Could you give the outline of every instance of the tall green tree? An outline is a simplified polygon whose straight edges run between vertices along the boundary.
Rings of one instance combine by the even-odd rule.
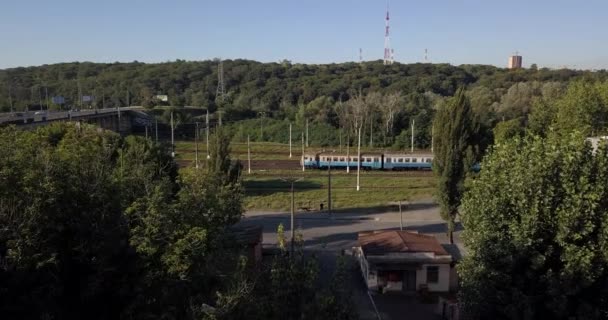
[[[453,243],[453,232],[455,228],[455,223],[464,190],[464,182],[467,175],[471,170],[475,160],[475,151],[473,138],[476,130],[476,126],[468,100],[462,87],[451,100],[443,107],[437,111],[434,123],[434,157],[433,166],[435,174],[438,178],[437,197],[439,201],[441,216],[447,223],[450,242]]]
[[[461,292],[462,310],[468,319],[606,319],[608,315],[608,150],[605,143],[595,155],[580,133],[565,135],[561,140],[554,135],[548,138],[531,137],[511,140],[496,146],[483,162],[483,168],[478,178],[473,181],[463,200],[462,220],[464,225],[463,238],[468,252],[458,269],[462,287]]]

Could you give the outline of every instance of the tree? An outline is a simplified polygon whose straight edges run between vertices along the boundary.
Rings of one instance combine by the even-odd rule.
[[[463,237],[468,253],[458,268],[462,287],[461,294],[462,310],[467,318],[474,319],[605,319],[608,315],[608,190],[608,147],[604,144],[595,155],[580,133],[566,135],[561,138],[554,134],[548,138],[532,137],[511,140],[496,146],[483,162],[483,169],[477,179],[473,180],[463,199],[462,221],[464,226]]]
[[[493,131],[494,131],[494,143],[500,143],[504,142],[509,139],[520,136],[523,136],[524,132],[524,128],[521,123],[521,119],[516,118],[511,120],[499,122],[495,127]]]
[[[465,91],[461,88],[446,106],[437,111],[434,123],[435,132],[434,139],[434,150],[435,154],[433,164],[435,174],[438,178],[438,186],[437,193],[442,218],[447,221],[450,242],[453,243],[453,233],[455,226],[455,219],[458,213],[458,209],[464,189],[464,180],[474,164],[476,151],[472,139],[475,133],[475,126],[469,102],[465,95]]]
[[[570,84],[566,92],[557,102],[557,110],[553,125],[557,130],[566,134],[575,131],[580,131],[585,135],[596,135],[605,132],[605,127],[608,120],[608,101],[604,98],[605,92],[600,84],[589,81],[581,80]]]

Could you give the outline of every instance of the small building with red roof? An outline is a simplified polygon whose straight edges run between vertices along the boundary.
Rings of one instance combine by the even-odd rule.
[[[449,292],[454,286],[456,274],[454,268],[453,257],[439,241],[432,235],[420,234],[416,232],[395,230],[384,230],[359,233],[358,238],[359,246],[355,248],[355,254],[359,261],[362,274],[369,289],[382,292],[387,291],[416,292],[420,291],[437,292]]]

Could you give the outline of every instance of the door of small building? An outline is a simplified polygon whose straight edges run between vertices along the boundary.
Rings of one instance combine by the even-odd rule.
[[[401,289],[405,292],[412,292],[416,291],[416,271],[414,270],[404,270],[403,277],[403,283],[402,281],[403,289]]]

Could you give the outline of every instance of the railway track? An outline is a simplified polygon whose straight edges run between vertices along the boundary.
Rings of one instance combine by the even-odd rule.
[[[252,170],[257,170],[254,174],[258,177],[281,177],[282,174],[270,171],[259,171],[262,170],[301,170],[301,166],[298,160],[251,160],[251,166]],[[413,170],[409,171],[386,171],[382,172],[374,171],[362,171],[362,177],[381,177],[389,179],[407,177],[429,177],[433,175],[432,171],[418,170]],[[307,169],[303,175],[307,177],[327,177],[327,170]],[[179,167],[185,167],[189,166],[194,162],[191,160],[175,160]],[[340,176],[344,176],[345,169],[332,169],[333,172]],[[356,170],[351,170],[351,174],[354,178],[356,174]],[[247,166],[247,162],[243,161],[242,163],[246,170]]]

